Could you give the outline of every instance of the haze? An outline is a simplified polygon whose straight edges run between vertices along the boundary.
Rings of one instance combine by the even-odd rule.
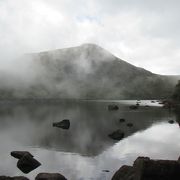
[[[180,56],[179,50],[180,46],[179,30],[180,28],[179,24],[180,14],[179,9],[180,1],[176,0],[154,0],[148,1],[138,0],[134,1],[130,0],[122,1],[124,0],[91,0],[87,1],[83,0],[45,0],[47,1],[39,0],[0,0],[0,72],[10,72],[16,74],[20,72],[27,72],[27,62],[20,63],[15,57],[25,53],[37,52],[47,50],[57,49],[79,45],[85,43],[94,43],[99,45],[106,49],[118,57],[125,60],[130,63],[144,68],[159,74],[180,74],[179,70],[180,62],[179,60]]]

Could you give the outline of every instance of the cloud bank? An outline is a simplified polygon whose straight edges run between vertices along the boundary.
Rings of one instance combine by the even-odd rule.
[[[79,45],[83,43],[95,43],[105,48],[120,58],[125,60],[133,64],[147,69],[155,73],[164,74],[180,74],[179,70],[180,64],[179,57],[180,59],[180,38],[179,33],[180,27],[179,23],[180,17],[180,13],[178,8],[180,4],[179,0],[154,0],[148,1],[138,0],[134,1],[130,0],[97,0],[79,0],[75,1],[71,0],[34,0],[30,1],[26,0],[0,0],[0,71],[11,72],[15,69],[23,70],[28,69],[26,63],[23,64],[14,59],[21,54],[61,48]]]

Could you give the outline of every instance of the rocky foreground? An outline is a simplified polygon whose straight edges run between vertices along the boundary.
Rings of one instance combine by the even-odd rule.
[[[138,157],[134,162],[133,166],[131,166],[123,165],[113,176],[111,180],[180,180],[180,157],[177,161],[173,160],[153,160],[148,157]],[[67,180],[67,178],[62,175],[63,174],[57,173],[39,173],[35,178],[35,180]],[[27,177],[21,176],[10,177],[6,176],[0,176],[0,180],[29,180]],[[33,158],[33,156],[28,152],[16,152],[18,151],[11,153],[12,156],[18,159],[22,159],[21,155],[24,154],[23,157],[27,156]],[[26,162],[23,168],[28,168],[34,165]]]
[[[178,161],[168,160],[151,160],[150,158],[146,157],[138,157],[134,162],[133,166],[127,166],[125,165],[120,168],[114,175],[112,178],[112,180],[180,180],[180,159],[179,157]]]

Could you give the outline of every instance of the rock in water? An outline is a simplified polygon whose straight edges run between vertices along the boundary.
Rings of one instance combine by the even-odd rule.
[[[0,180],[29,180],[29,179],[23,176],[7,177],[9,176],[0,176]]]
[[[134,171],[133,167],[124,165],[125,166],[123,166],[113,175],[112,180],[134,180]]]
[[[128,128],[129,127],[132,127],[134,125],[131,123],[127,123]]]
[[[111,139],[118,140],[120,140],[124,138],[124,133],[119,129],[117,130],[112,133],[108,135]]]
[[[136,159],[133,166],[135,171],[135,175],[134,179],[141,180],[145,179],[160,180],[180,180],[180,164],[178,161],[168,160],[151,160],[150,158],[146,158],[140,157]]]
[[[108,105],[108,110],[118,110],[120,108],[116,105]]]
[[[112,178],[112,180],[180,180],[180,163],[178,159],[178,161],[164,160],[151,160],[150,158],[146,157],[138,157],[134,162],[133,166],[123,166],[116,172]]]
[[[64,176],[58,173],[40,173],[36,176],[35,180],[67,180]]]
[[[35,169],[41,165],[41,163],[39,162],[30,155],[28,154],[26,154],[17,162],[17,166],[22,172],[27,174],[28,173]]]
[[[56,127],[64,129],[69,129],[70,127],[70,121],[67,119],[65,119],[60,122],[55,122],[53,123],[53,127]]]
[[[169,120],[168,123],[173,124],[174,124],[174,120]]]
[[[139,109],[137,108],[140,106],[133,105],[129,106],[129,108],[133,110]]]
[[[33,155],[27,151],[12,151],[11,153],[11,157],[12,156],[17,159],[21,159],[24,155],[28,155],[32,157],[33,157]]]
[[[125,120],[126,119],[123,118],[119,119],[119,122],[125,122]]]

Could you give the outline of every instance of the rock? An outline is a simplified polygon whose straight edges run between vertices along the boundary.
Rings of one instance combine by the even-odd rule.
[[[102,172],[111,172],[108,170],[102,170]]]
[[[169,120],[168,123],[173,124],[174,124],[174,120]]]
[[[11,153],[11,157],[12,156],[17,159],[21,159],[24,155],[28,154],[29,156],[33,157],[33,155],[27,151],[12,151]]]
[[[138,157],[134,162],[133,166],[123,166],[113,175],[112,180],[179,180],[180,178],[180,159],[179,157],[178,161],[168,160],[152,160],[148,157]]]
[[[140,105],[137,101],[136,106],[140,106]]]
[[[129,106],[129,108],[133,110],[139,109],[137,108],[140,106],[133,105]]]
[[[154,99],[153,101],[152,99],[151,103],[155,103]]]
[[[125,166],[123,166],[113,175],[112,180],[134,180],[134,171],[133,167],[124,165]]]
[[[123,118],[119,119],[119,122],[125,122],[125,120],[126,119]]]
[[[127,123],[128,128],[129,127],[132,127],[134,125],[131,123]]]
[[[117,130],[112,133],[108,135],[111,139],[118,140],[120,140],[124,138],[124,133],[119,129]]]
[[[7,177],[9,176],[0,176],[0,180],[29,180],[29,179],[23,176]]]
[[[39,173],[35,178],[35,180],[67,180],[64,176],[58,173]]]
[[[53,127],[56,127],[64,129],[69,129],[70,127],[70,121],[67,119],[65,119],[60,122],[55,122],[53,123]]]
[[[152,180],[179,180],[180,178],[180,163],[177,162],[179,161],[163,160],[152,160],[148,158],[143,158],[141,157],[136,159],[133,166],[135,173],[134,180],[147,180],[145,179]]]
[[[108,105],[108,110],[118,110],[120,108],[116,105]]]
[[[17,162],[17,166],[22,172],[27,174],[28,173],[35,169],[41,165],[41,163],[39,162],[30,155],[28,154],[26,154]]]

